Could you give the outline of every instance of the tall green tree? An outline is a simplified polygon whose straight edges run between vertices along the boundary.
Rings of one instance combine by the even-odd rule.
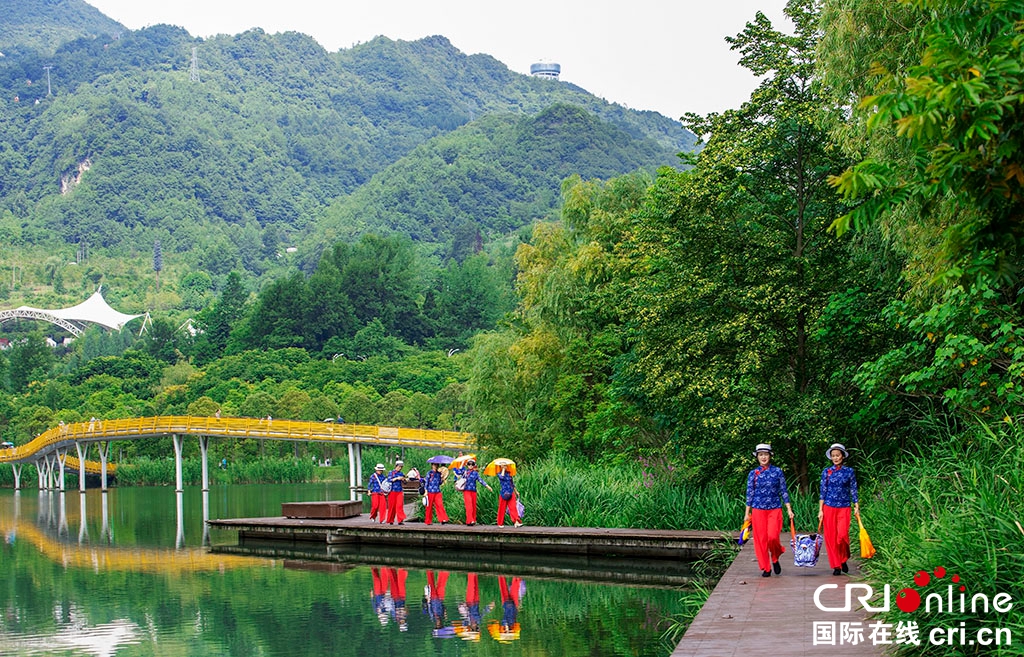
[[[843,428],[829,394],[830,372],[824,369],[815,330],[832,294],[850,284],[847,249],[826,230],[842,207],[826,181],[848,164],[831,142],[829,127],[838,120],[816,80],[817,14],[813,0],[791,0],[784,11],[795,27],[791,35],[777,30],[761,12],[728,42],[741,54],[741,63],[763,80],[742,108],[704,117],[689,115],[685,120],[697,133],[710,136],[690,173],[663,173],[639,222],[634,294],[630,296],[635,324],[635,371],[654,411],[675,421],[675,441],[690,466],[704,479],[745,468],[751,445],[769,441],[803,486],[808,484],[808,449],[841,437]]]
[[[836,49],[828,60],[832,77],[841,77],[847,70],[843,60],[856,49],[875,63],[867,85],[855,88],[860,100],[856,108],[868,128],[868,149],[863,159],[833,179],[833,184],[857,205],[835,221],[837,232],[863,227],[897,215],[906,230],[935,235],[940,246],[935,250],[939,276],[970,283],[982,278],[1001,286],[1014,286],[1020,278],[1021,249],[1024,238],[1024,102],[1024,36],[1020,28],[1024,15],[1022,3],[997,0],[974,0],[962,3],[931,0],[903,4],[921,29],[900,34],[901,50],[917,60],[908,67],[883,56],[893,49],[872,39],[851,34],[846,25],[866,21],[878,8],[897,4],[890,0],[877,3],[845,2],[842,12],[831,6],[827,27],[854,37],[832,39]]]

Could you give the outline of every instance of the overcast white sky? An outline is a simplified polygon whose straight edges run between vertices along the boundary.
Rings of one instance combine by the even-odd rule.
[[[708,113],[739,106],[756,86],[758,80],[737,65],[738,55],[730,50],[723,37],[738,33],[759,9],[781,27],[785,0],[661,0],[637,3],[626,0],[519,0],[513,3],[489,3],[477,0],[149,0],[85,0],[111,18],[132,29],[163,23],[184,27],[194,36],[206,37],[218,34],[236,34],[257,26],[270,33],[297,31],[310,35],[331,52],[383,35],[393,39],[412,40],[439,33],[466,54],[487,53],[517,72],[528,73],[531,62],[550,61],[561,63],[562,77],[607,100],[636,109],[654,110],[676,119],[686,112]]]

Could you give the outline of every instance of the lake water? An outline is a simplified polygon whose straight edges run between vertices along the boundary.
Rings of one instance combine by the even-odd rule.
[[[0,655],[132,656],[237,655],[378,657],[427,653],[441,655],[668,655],[675,644],[663,635],[694,594],[660,585],[651,574],[663,570],[679,579],[678,565],[595,563],[565,558],[555,561],[482,552],[459,553],[345,548],[315,544],[292,546],[273,544],[239,546],[234,532],[204,531],[204,502],[208,518],[277,516],[281,502],[346,499],[349,491],[343,484],[217,486],[205,497],[195,488],[178,495],[170,488],[127,488],[61,493],[0,490]]]

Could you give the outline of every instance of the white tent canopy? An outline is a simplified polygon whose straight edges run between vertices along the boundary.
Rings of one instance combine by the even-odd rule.
[[[90,323],[97,324],[111,330],[119,330],[128,322],[144,315],[140,314],[131,315],[119,312],[111,307],[105,300],[102,295],[101,289],[99,289],[85,301],[73,307],[61,309],[40,309],[27,306],[22,306],[14,310],[0,311],[0,322],[17,317],[41,319],[55,323],[67,329],[67,323],[79,324]],[[77,335],[80,331],[72,331]]]

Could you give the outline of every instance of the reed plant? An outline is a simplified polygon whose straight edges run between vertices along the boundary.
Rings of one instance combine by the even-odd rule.
[[[745,490],[732,490],[719,485],[699,486],[688,483],[677,473],[665,470],[653,475],[642,463],[610,467],[572,461],[553,455],[543,460],[521,466],[515,479],[517,491],[526,510],[524,522],[535,525],[559,526],[736,531],[741,525],[745,503]],[[792,497],[797,518],[798,531],[812,529],[817,517],[817,496],[793,493]],[[491,492],[478,485],[478,515],[481,522],[491,524],[496,520],[498,501],[496,477],[484,477],[495,490]],[[464,517],[462,495],[451,486],[445,486],[445,505],[449,515],[460,520]]]
[[[224,469],[211,464],[209,474],[212,482],[223,484],[287,483],[314,482],[316,469],[310,460],[268,457],[229,462]],[[117,481],[119,486],[146,485],[173,485],[176,477],[174,459],[159,459],[139,458],[132,461],[119,464],[117,472]],[[199,459],[184,459],[182,463],[183,483],[190,485],[200,484],[202,480],[202,465]]]
[[[861,495],[862,518],[878,554],[863,564],[869,581],[879,590],[885,584],[892,586],[892,610],[885,615],[885,622],[916,621],[920,628],[921,646],[902,645],[905,654],[936,655],[969,654],[1020,655],[1024,641],[1024,472],[1024,432],[1014,424],[1007,423],[997,428],[981,426],[953,435],[944,427],[935,428],[944,438],[922,451],[907,454],[891,466],[868,464],[879,472],[874,484]],[[933,628],[958,628],[964,621],[967,640],[972,640],[980,627],[1010,629],[1014,646],[932,646],[927,638]],[[917,591],[923,601],[929,592],[941,592],[945,601],[948,586],[953,584],[956,601],[953,611],[926,611],[923,604],[916,612],[906,613],[897,608],[895,595],[905,587]],[[1014,605],[1010,613],[959,611],[959,586],[952,582],[953,575],[959,575],[959,584],[964,585],[968,606],[973,595],[984,593],[990,600],[998,593],[1009,593]],[[917,586],[913,580],[918,570],[931,574],[929,585]],[[939,566],[946,569],[945,577],[937,578],[934,573]]]

